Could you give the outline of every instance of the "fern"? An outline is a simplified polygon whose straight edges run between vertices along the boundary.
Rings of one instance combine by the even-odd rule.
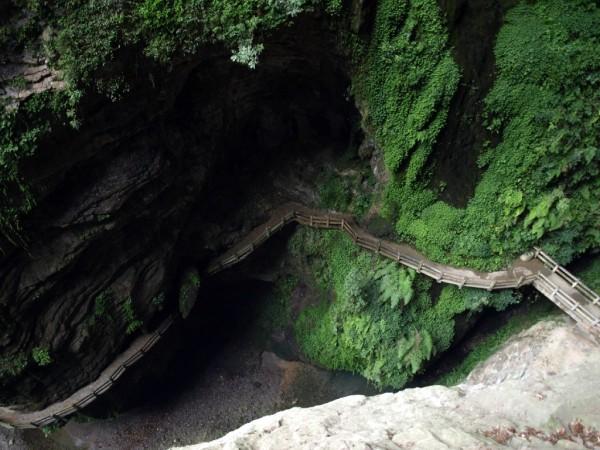
[[[395,310],[402,299],[404,307],[406,306],[414,296],[413,282],[415,277],[415,272],[411,270],[402,268],[392,262],[386,263],[376,271],[375,279],[379,281],[379,299],[384,303],[390,302],[391,308]]]

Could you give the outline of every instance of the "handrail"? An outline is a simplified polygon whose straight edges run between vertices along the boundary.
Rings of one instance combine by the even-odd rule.
[[[40,411],[22,413],[12,410],[10,415],[0,407],[0,420],[3,424],[13,428],[41,428],[66,419],[66,417],[82,409],[111,388],[122,375],[136,362],[140,359],[155,345],[171,326],[174,321],[174,317],[170,316],[152,333],[139,338],[99,376],[97,380],[78,390],[67,399],[49,406]]]
[[[483,289],[490,291],[531,285],[548,298],[585,329],[596,336],[600,336],[600,297],[580,280],[561,266],[540,248],[535,248],[531,259],[517,259],[506,270],[486,273],[434,263],[408,245],[399,244],[375,237],[357,225],[352,217],[341,214],[312,210],[301,205],[289,203],[278,209],[268,222],[256,228],[245,238],[222,255],[211,261],[205,272],[209,276],[226,269],[244,260],[273,235],[292,222],[318,229],[337,229],[347,234],[356,245],[408,267],[441,283],[456,285],[460,288],[467,287]],[[118,364],[112,363],[113,370],[106,369],[96,381],[78,391],[69,398],[79,398],[71,403],[67,400],[50,406],[41,411],[30,413],[13,412],[9,418],[0,407],[0,422],[16,428],[43,427],[64,419],[69,415],[83,408],[112,387],[123,374],[156,344],[173,323],[175,317],[171,316],[161,324],[155,332],[138,340],[121,356],[124,360]],[[42,416],[34,420],[26,420],[32,416]],[[66,404],[58,410],[57,404]],[[137,346],[137,351],[128,353]]]
[[[532,260],[516,260],[504,271],[485,273],[434,263],[405,244],[398,244],[375,237],[356,225],[352,217],[341,214],[311,210],[301,205],[291,203],[280,209],[281,216],[274,215],[270,222],[282,219],[275,227],[265,226],[265,234],[249,240],[252,251],[287,223],[294,221],[299,224],[320,229],[338,229],[346,233],[357,246],[393,260],[435,280],[439,283],[453,284],[460,288],[467,287],[485,289],[489,291],[512,288],[519,288],[525,285],[532,285],[544,295],[548,297],[584,327],[595,334],[600,336],[600,296],[555,261],[540,248],[534,248]],[[213,274],[245,259],[250,253],[245,251],[240,255],[236,254],[235,250],[231,250],[213,261],[209,267],[208,273]],[[556,287],[549,291],[549,284]]]

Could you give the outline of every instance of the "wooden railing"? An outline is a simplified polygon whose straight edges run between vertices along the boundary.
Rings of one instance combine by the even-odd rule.
[[[39,411],[31,412],[21,412],[0,408],[0,422],[13,428],[41,428],[56,423],[62,423],[69,416],[81,410],[109,390],[126,371],[149,351],[160,339],[172,325],[174,318],[169,317],[151,334],[139,338],[106,369],[102,373],[97,380],[77,391],[65,400],[51,405]]]
[[[534,282],[534,287],[552,301],[571,317],[587,330],[600,336],[600,297],[580,280],[555,261],[539,248],[535,248],[535,257],[544,264],[546,270],[539,272]]]
[[[221,257],[216,259],[210,264],[207,272],[211,275],[242,261],[271,236],[290,222],[294,222],[314,228],[333,229],[338,229],[346,233],[360,247],[386,257],[413,269],[419,273],[430,277],[441,283],[453,284],[459,287],[470,287],[490,290],[494,290],[520,287],[526,284],[531,284],[536,277],[535,271],[528,270],[523,266],[518,266],[512,270],[484,273],[434,263],[407,245],[395,243],[374,237],[354,223],[353,219],[344,215],[331,213],[325,214],[316,214],[312,211],[298,205],[292,205],[280,215],[250,233],[251,239],[240,246],[236,246]]]
[[[210,275],[240,262],[246,258],[272,235],[292,221],[313,228],[336,229],[344,232],[360,247],[393,260],[435,280],[440,283],[453,284],[460,288],[465,287],[493,290],[516,288],[531,284],[575,320],[584,328],[596,336],[600,336],[600,297],[579,279],[565,269],[539,248],[535,248],[529,257],[520,258],[515,261],[504,271],[492,272],[480,272],[434,263],[411,247],[377,238],[358,226],[351,217],[342,214],[321,212],[309,209],[301,205],[289,204],[282,208],[264,225],[251,232],[248,239],[211,263],[208,269]]]
[[[212,275],[243,261],[272,236],[291,222],[314,228],[337,229],[347,234],[358,246],[411,268],[441,283],[483,289],[490,291],[532,285],[564,311],[585,329],[596,337],[600,336],[600,296],[555,261],[538,247],[528,256],[515,260],[506,270],[494,272],[481,272],[434,263],[410,246],[377,238],[358,226],[350,216],[334,213],[326,213],[290,203],[274,211],[270,220],[252,231],[240,242],[208,265],[206,275]],[[171,316],[154,333],[139,339],[91,384],[81,389],[66,400],[50,406],[44,410],[30,413],[21,413],[0,407],[0,422],[12,427],[21,428],[43,427],[62,420],[86,406],[113,386],[128,368],[140,359],[162,336],[174,321]]]

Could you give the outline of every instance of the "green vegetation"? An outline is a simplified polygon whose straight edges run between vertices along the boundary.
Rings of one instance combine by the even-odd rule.
[[[195,270],[191,270],[186,272],[179,291],[179,310],[183,317],[186,318],[195,304],[197,292],[201,282],[198,272]]]
[[[143,322],[137,318],[134,307],[132,298],[128,297],[123,304],[123,317],[125,322],[127,326],[126,330],[126,334],[130,335],[134,333],[138,330],[143,326]]]
[[[530,327],[541,320],[555,316],[557,311],[553,304],[545,299],[541,299],[531,305],[525,313],[516,314],[510,317],[507,322],[500,327],[494,332],[484,337],[477,345],[458,365],[438,379],[435,383],[449,386],[457,384],[463,381],[476,366],[479,363],[486,360],[491,356],[512,336]]]
[[[461,291],[451,286],[444,287],[439,297],[434,302],[429,293],[432,281],[417,276],[415,272],[360,249],[344,234],[334,231],[320,231],[302,229],[297,231],[290,242],[290,252],[307,267],[322,293],[323,300],[319,304],[306,308],[297,319],[295,326],[296,337],[304,353],[312,360],[327,368],[347,370],[358,373],[380,386],[403,387],[434,355],[446,350],[452,344],[456,316],[490,306],[500,309],[515,301],[510,292],[495,294],[469,289]],[[335,293],[334,301],[325,300],[330,289]]]
[[[259,335],[256,337],[261,341],[267,341],[269,337],[275,332],[285,330],[290,324],[292,319],[291,296],[298,284],[298,278],[291,275],[287,275],[278,279],[275,284],[272,292],[265,301],[263,301],[259,311],[257,320]]]
[[[49,425],[47,425],[41,428],[45,438],[49,438],[50,436],[61,428],[61,425],[57,422],[54,423]]]
[[[86,320],[86,325],[90,328],[94,327],[98,324],[105,324],[110,321],[114,321],[111,310],[115,302],[113,294],[109,289],[103,291],[95,297],[92,313]]]
[[[447,33],[440,17],[440,12],[436,2],[429,0],[382,0],[378,4],[373,34],[354,81],[354,92],[360,101],[366,104],[367,122],[380,146],[384,151],[386,165],[393,174],[397,174],[402,167],[406,168],[403,182],[410,187],[416,182],[437,137],[446,120],[449,104],[458,84],[459,72],[447,44]]]
[[[583,281],[589,287],[598,293],[600,290],[600,256],[596,255],[592,260],[582,272],[578,274]]]
[[[19,353],[15,355],[0,356],[0,385],[3,380],[9,378],[14,377],[22,373],[27,366],[28,360],[27,355],[23,353]]]
[[[352,91],[365,115],[365,125],[382,150],[391,177],[383,195],[382,215],[393,224],[399,238],[412,243],[434,261],[493,270],[535,245],[541,245],[562,264],[600,245],[600,44],[600,7],[595,0],[549,0],[520,3],[509,12],[494,47],[497,67],[495,84],[485,99],[486,125],[500,142],[478,150],[482,175],[466,208],[460,209],[438,200],[438,188],[429,186],[432,150],[445,123],[461,75],[447,42],[447,34],[436,0],[379,0],[372,34],[365,42],[345,31],[341,32],[354,63]],[[117,0],[65,0],[58,6],[44,0],[12,0],[5,10],[23,17],[20,21],[0,19],[0,50],[34,45],[43,29],[51,30],[44,47],[52,67],[61,70],[69,85],[65,91],[36,94],[10,109],[0,104],[0,232],[17,245],[21,240],[20,218],[35,207],[36,195],[22,171],[54,132],[78,126],[77,107],[82,96],[100,94],[118,103],[145,73],[153,84],[177,62],[196,56],[205,45],[226,47],[233,60],[253,69],[259,61],[266,34],[288,23],[301,12],[318,8],[330,14],[340,14],[342,0],[143,0],[134,3]],[[434,296],[431,282],[409,270],[362,251],[341,233],[302,229],[290,241],[290,252],[314,278],[322,301],[302,311],[295,324],[296,337],[305,355],[325,367],[358,372],[380,386],[402,387],[436,355],[449,348],[454,338],[456,317],[491,307],[501,310],[518,300],[513,292],[490,293],[447,286]],[[371,202],[364,188],[366,173],[347,176],[326,174],[319,191],[321,207],[363,214]],[[443,380],[455,382],[527,322],[515,317]],[[265,315],[271,328],[281,327],[291,319],[290,297],[297,279],[280,280]],[[18,375],[28,365],[28,354],[0,358],[0,378]],[[190,294],[200,281],[195,271],[184,278],[179,295],[180,309],[188,312],[194,300]],[[109,316],[112,294],[104,291],[95,300],[90,327]],[[121,305],[127,334],[135,333],[142,326],[130,296]],[[40,367],[52,362],[48,349],[36,346],[30,355]],[[595,262],[584,276],[598,290],[599,268]],[[160,308],[165,298],[158,295],[151,303]],[[14,79],[13,87],[24,87],[24,79]]]
[[[35,203],[34,196],[29,187],[28,182],[21,177],[20,170],[22,162],[34,155],[41,141],[59,128],[67,126],[74,118],[74,106],[77,100],[70,92],[45,92],[39,95],[35,95],[24,101],[16,108],[5,109],[0,103],[0,202],[2,206],[0,213],[0,231],[12,241],[18,241],[20,233],[19,217],[32,209]]]
[[[385,1],[379,5],[374,35],[362,72],[357,76],[355,90],[359,99],[364,102],[375,137],[385,152],[387,166],[393,177],[386,189],[384,212],[396,225],[396,231],[402,239],[413,243],[433,260],[484,269],[496,269],[534,245],[541,245],[562,263],[568,262],[575,256],[600,245],[600,217],[597,206],[600,201],[600,135],[597,131],[600,100],[600,9],[594,0],[523,2],[509,12],[497,40],[495,50],[498,75],[494,86],[485,100],[488,128],[500,136],[500,143],[483,151],[479,160],[483,175],[466,209],[458,209],[438,200],[436,192],[427,186],[426,159],[446,115],[448,102],[456,86],[457,72],[446,48],[444,30],[439,20],[434,1],[407,2]]]
[[[93,86],[115,100],[127,89],[126,70],[132,71],[143,62],[142,52],[145,57],[167,66],[179,57],[194,55],[203,45],[220,44],[231,50],[233,60],[254,68],[263,46],[260,42],[265,33],[283,25],[302,12],[318,8],[330,14],[341,12],[341,0],[300,0],[284,1],[262,0],[144,0],[137,2],[123,2],[119,0],[66,0],[57,7],[44,0],[11,0],[7,8],[20,17],[0,26],[0,48],[21,48],[35,44],[45,25],[50,25],[53,31],[46,45],[51,62],[62,71],[73,87]],[[132,56],[130,65],[126,69],[115,63],[126,52]]]
[[[340,175],[334,172],[328,172],[322,179],[318,189],[319,199],[319,206],[322,208],[346,212],[350,212],[357,217],[363,216],[367,211],[370,205],[370,191],[364,187],[364,180],[369,186],[373,186],[375,182],[371,171],[366,168],[359,172],[353,169],[348,175]]]
[[[164,292],[160,292],[160,293],[153,297],[151,301],[151,304],[157,308],[160,312],[163,309],[165,301],[165,294]]]
[[[262,0],[146,0],[139,2],[125,2],[118,0],[67,0],[57,5],[45,0],[11,0],[1,8],[5,17],[0,18],[0,53],[40,46],[40,36],[44,29],[51,30],[43,47],[52,67],[60,70],[69,86],[64,92],[34,95],[15,109],[6,109],[0,103],[0,202],[3,206],[0,212],[0,233],[16,244],[22,243],[19,219],[32,210],[37,197],[20,171],[23,162],[35,155],[42,140],[59,126],[67,125],[78,126],[75,109],[81,97],[95,91],[114,101],[120,100],[130,89],[132,80],[138,81],[142,65],[152,67],[150,74],[170,70],[174,60],[195,55],[202,46],[220,44],[231,50],[233,60],[254,67],[263,46],[260,41],[265,33],[287,23],[300,13],[318,8],[335,15],[341,11],[341,0],[302,0],[284,1]]]
[[[52,359],[49,352],[48,348],[42,347],[34,347],[32,350],[32,357],[34,361],[37,365],[41,367],[46,366],[52,363]]]

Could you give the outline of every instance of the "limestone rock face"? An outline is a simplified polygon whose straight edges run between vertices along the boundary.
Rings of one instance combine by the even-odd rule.
[[[14,61],[11,61],[5,64],[0,64],[0,100],[4,100],[10,105],[14,106],[14,104],[31,96],[52,89],[63,89],[66,83],[60,79],[60,73],[47,65],[43,59],[28,57],[23,55]],[[10,82],[18,79],[21,80],[22,87],[15,84],[11,85]]]
[[[254,70],[231,61],[228,49],[211,46],[199,48],[197,54],[174,61],[171,68],[162,68],[143,58],[134,66],[125,59],[136,49],[125,49],[106,71],[127,67],[128,91],[116,100],[92,91],[82,96],[77,106],[78,130],[57,124],[39,143],[34,155],[21,161],[19,171],[36,203],[31,212],[20,218],[18,236],[0,237],[0,405],[29,412],[63,399],[95,379],[142,331],[153,331],[167,314],[178,311],[178,298],[188,269],[201,272],[208,262],[268,218],[268,212],[287,200],[309,203],[316,197],[314,184],[318,174],[351,139],[357,114],[344,96],[348,81],[343,57],[334,49],[334,33],[320,17],[308,16],[266,39],[260,65]],[[37,89],[60,89],[60,75],[42,58],[32,55],[0,56],[0,103],[14,106]],[[32,357],[34,348],[47,351],[53,362],[40,367]],[[186,314],[193,304],[195,290],[184,289],[189,297],[184,310]]]
[[[188,450],[249,449],[402,449],[432,449],[559,448],[599,448],[600,442],[596,430],[600,428],[600,347],[584,337],[572,323],[546,321],[540,323],[512,338],[502,349],[472,372],[465,383],[451,388],[433,386],[374,396],[351,396],[312,408],[295,408],[251,422],[216,441],[190,446]]]

